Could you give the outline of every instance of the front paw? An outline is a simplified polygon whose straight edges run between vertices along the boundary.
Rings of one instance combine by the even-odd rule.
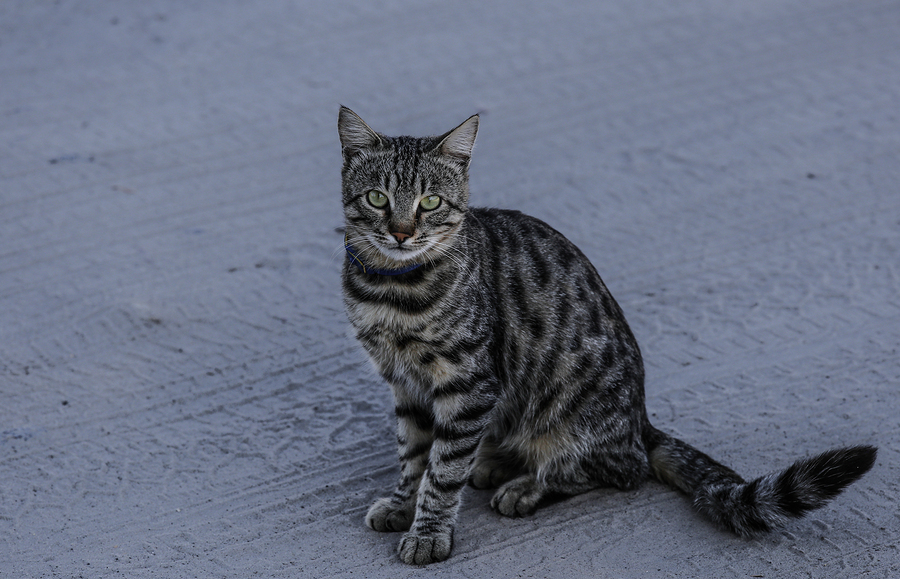
[[[424,565],[445,560],[449,557],[452,546],[452,529],[447,529],[425,534],[420,534],[414,531],[405,534],[401,540],[398,549],[399,556],[405,563],[413,565]]]
[[[394,532],[405,531],[409,529],[412,523],[414,515],[414,504],[407,504],[399,503],[389,498],[381,498],[376,501],[369,510],[366,517],[366,522],[367,526],[374,530],[382,532]]]

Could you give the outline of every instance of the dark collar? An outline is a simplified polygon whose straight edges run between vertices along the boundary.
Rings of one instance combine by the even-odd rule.
[[[414,264],[398,269],[380,269],[369,266],[363,260],[359,253],[348,241],[345,234],[345,249],[351,264],[355,266],[362,272],[366,274],[372,274],[394,276],[404,274],[414,270],[422,266],[424,264]]]

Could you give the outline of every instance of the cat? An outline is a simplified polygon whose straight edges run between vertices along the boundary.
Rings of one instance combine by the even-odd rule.
[[[748,481],[695,448],[651,426],[645,409],[643,363],[639,348],[619,306],[586,256],[561,234],[543,222],[516,211],[469,207],[468,168],[480,120],[477,114],[439,138],[389,137],[372,130],[358,115],[342,105],[337,119],[343,159],[342,182],[346,258],[342,272],[343,299],[354,333],[394,395],[401,474],[395,491],[370,507],[365,522],[376,531],[405,531],[397,550],[405,563],[421,565],[444,560],[450,555],[462,487],[497,488],[490,506],[503,516],[530,516],[548,495],[575,495],[601,486],[634,489],[651,476],[688,494],[696,508],[723,528],[744,536],[768,531],[823,505],[873,467],[877,450],[871,445],[837,449],[797,462],[785,470]]]

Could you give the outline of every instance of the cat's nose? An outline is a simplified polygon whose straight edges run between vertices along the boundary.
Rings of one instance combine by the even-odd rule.
[[[400,245],[401,244],[408,238],[411,237],[409,234],[401,232],[391,232],[391,235],[395,237]]]

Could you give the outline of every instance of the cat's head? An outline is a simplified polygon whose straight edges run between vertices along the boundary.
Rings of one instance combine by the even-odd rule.
[[[368,261],[380,267],[426,261],[451,250],[454,235],[463,224],[468,204],[468,167],[478,128],[478,115],[473,116],[451,131],[439,137],[390,137],[374,132],[354,111],[342,106],[339,113],[338,128],[343,153],[342,196],[348,242]]]

